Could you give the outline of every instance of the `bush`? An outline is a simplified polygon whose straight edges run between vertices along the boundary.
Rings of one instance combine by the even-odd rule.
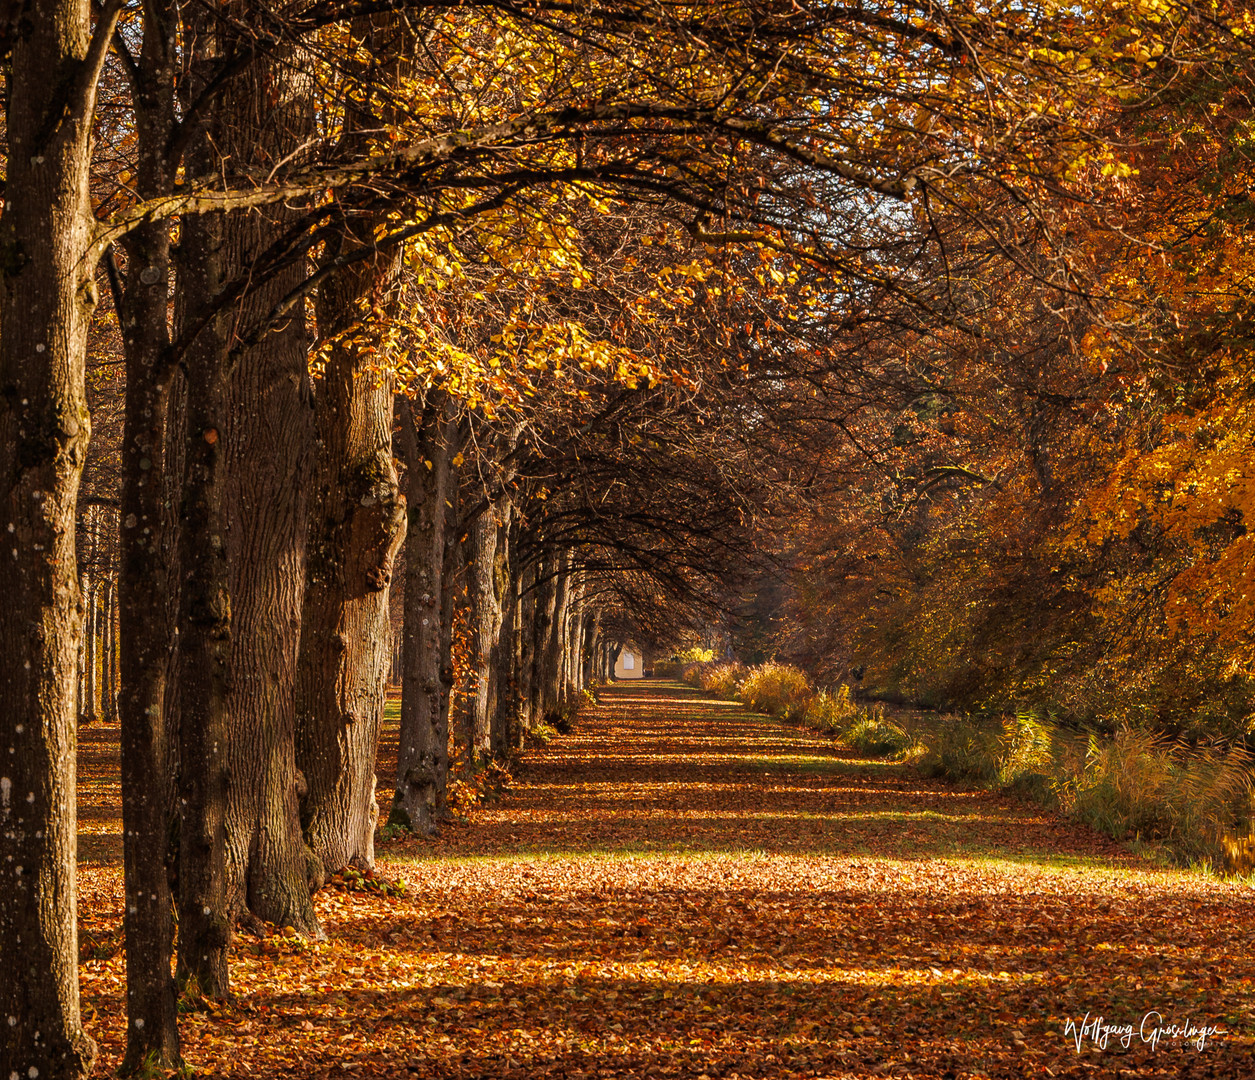
[[[728,699],[736,698],[747,673],[746,666],[734,661],[699,665],[700,669],[697,681],[702,689]]]
[[[707,663],[714,661],[714,649],[695,646],[674,655],[671,659],[681,664],[697,662]]]
[[[817,731],[838,735],[847,730],[860,714],[860,707],[852,700],[849,687],[843,684],[835,690],[821,689],[814,694],[806,705],[802,719],[807,727]]]
[[[807,676],[799,668],[774,662],[767,662],[750,670],[740,687],[740,698],[755,710],[788,720],[802,720],[814,692]]]
[[[881,707],[877,706],[871,709],[863,710],[842,738],[845,743],[862,753],[877,756],[899,757],[905,754],[915,741],[913,736],[902,726],[886,718]]]
[[[997,783],[1000,788],[1013,791],[1041,802],[1053,802],[1054,779],[1059,773],[1061,759],[1055,748],[1059,741],[1058,729],[1028,712],[1020,712],[1004,720],[997,750]]]
[[[1241,871],[1245,836],[1249,836],[1252,816],[1250,754],[1235,747],[1226,753],[1210,748],[1187,752],[1150,733],[1126,728],[1110,739],[1090,737],[1083,766],[1078,769],[1074,760],[1071,773],[1060,785],[1061,799],[1067,811],[1118,839],[1132,838],[1163,842],[1184,862],[1202,862]]]
[[[997,787],[999,777],[999,749],[997,736],[964,718],[952,715],[940,718],[935,729],[925,737],[926,747],[919,763],[921,769],[925,774],[983,787]]]
[[[689,664],[682,673],[685,681],[726,698],[739,698],[749,707],[827,734],[864,754],[914,759],[923,773],[972,786],[1013,792],[1045,805],[1054,805],[1116,839],[1131,838],[1163,844],[1179,861],[1246,874],[1255,871],[1255,788],[1252,783],[1252,756],[1241,748],[1186,750],[1140,729],[1124,728],[1111,737],[1065,729],[1029,711],[986,723],[955,715],[904,722],[887,719],[881,706],[865,707],[853,701],[848,685],[814,691],[804,671],[772,661],[748,670],[739,662]]]

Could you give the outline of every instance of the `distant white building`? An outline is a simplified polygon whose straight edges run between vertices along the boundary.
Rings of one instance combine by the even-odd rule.
[[[614,675],[616,679],[638,679],[643,677],[643,657],[641,652],[631,645],[625,645],[621,649],[615,662]]]

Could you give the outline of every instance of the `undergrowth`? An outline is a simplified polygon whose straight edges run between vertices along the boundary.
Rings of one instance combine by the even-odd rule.
[[[853,700],[848,686],[816,689],[802,670],[776,661],[750,668],[734,662],[689,665],[684,680],[722,697],[739,699],[751,708],[828,735],[861,753],[907,761],[927,775],[974,787],[1010,793],[1067,814],[1116,839],[1163,853],[1176,863],[1243,876],[1255,872],[1255,798],[1251,754],[1240,747],[1182,747],[1145,730],[1123,728],[1111,736],[1071,729],[1027,711],[989,722],[957,714],[890,719],[879,704],[867,706]]]

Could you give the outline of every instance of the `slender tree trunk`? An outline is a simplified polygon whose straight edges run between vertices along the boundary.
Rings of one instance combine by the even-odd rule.
[[[180,1067],[175,982],[171,975],[174,931],[171,886],[174,852],[170,841],[177,815],[175,792],[179,733],[171,715],[172,649],[178,606],[175,522],[171,507],[181,479],[173,471],[181,457],[171,446],[170,400],[175,370],[167,354],[171,254],[169,228],[164,224],[148,224],[134,230],[126,240],[128,275],[119,306],[127,378],[121,458],[122,483],[117,596],[117,695],[112,699],[121,728],[128,1029],[123,1073]],[[167,4],[149,5],[136,77],[137,190],[146,198],[168,192],[175,179],[166,154],[175,123],[174,85],[177,25]],[[191,244],[204,233],[190,222],[183,234]]]
[[[553,658],[552,641],[557,610],[557,558],[546,553],[537,559],[536,573],[538,580],[535,591],[532,654],[532,675],[530,693],[530,709],[534,723],[546,722],[554,703],[551,692],[553,677],[549,667]]]
[[[452,452],[449,443],[454,431],[447,394],[435,389],[429,392],[421,412],[407,399],[401,405],[402,446],[406,465],[408,509],[402,675],[402,699],[396,788],[389,822],[426,834],[433,833],[442,808],[442,794],[447,788],[448,758],[448,695],[442,677],[446,593],[450,590],[445,580],[446,527]]]
[[[87,0],[44,0],[28,4],[12,38],[5,78],[7,147],[4,214],[0,216],[0,381],[0,506],[4,506],[5,556],[0,566],[0,733],[7,752],[0,764],[0,862],[6,882],[0,892],[0,949],[7,975],[0,983],[0,1076],[76,1078],[89,1073],[96,1048],[81,1026],[77,972],[75,763],[77,726],[76,671],[83,617],[75,554],[76,501],[90,429],[85,390],[87,329],[97,300],[93,263],[87,256],[94,226],[88,183],[95,75],[116,20],[116,8],[102,16],[94,38]]]
[[[512,508],[509,499],[502,498],[485,509],[470,526],[467,563],[469,572],[468,591],[471,608],[472,645],[475,666],[476,692],[471,704],[471,737],[472,759],[478,763],[502,749],[499,722],[495,722],[499,711],[499,656],[503,618],[500,588],[500,562],[498,554],[503,524],[507,530]]]
[[[89,573],[86,578],[84,591],[87,599],[84,640],[85,687],[81,723],[94,723],[98,718],[97,706],[99,653],[98,628],[99,592]]]
[[[557,557],[555,573],[553,614],[548,629],[543,670],[542,694],[545,714],[552,715],[562,706],[565,696],[564,667],[570,599],[569,552],[563,551]]]
[[[179,612],[178,720],[179,790],[178,978],[188,995],[224,1000],[230,993],[227,950],[234,916],[227,905],[225,863],[228,750],[227,694],[233,626],[226,540],[224,429],[227,409],[226,373],[222,358],[228,324],[225,314],[212,319],[183,357],[187,388],[185,412],[186,433],[178,553],[183,582]],[[186,323],[200,320],[222,287],[221,222],[213,218],[183,222],[179,248],[180,305]]]
[[[116,680],[115,676],[117,644],[115,615],[116,605],[116,585],[111,576],[106,582],[104,587],[103,624],[103,663],[101,701],[101,718],[107,723],[116,722]]]

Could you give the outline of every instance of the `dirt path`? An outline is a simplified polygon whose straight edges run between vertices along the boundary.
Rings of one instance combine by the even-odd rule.
[[[235,970],[244,1008],[231,1016],[196,1016],[185,1024],[190,1060],[218,1075],[492,1077],[1200,1076],[1255,1077],[1252,890],[1148,869],[1105,840],[1004,799],[923,782],[899,767],[868,761],[672,683],[615,686],[573,733],[528,756],[510,793],[437,841],[384,845],[388,871],[409,881],[414,895],[400,902],[354,892],[320,896],[328,943],[242,939]],[[1220,1026],[1201,1051],[1166,1033],[1154,1048],[1137,1031],[1152,1009],[1171,1022]],[[1086,1017],[1133,1028],[1128,1050],[1109,1032],[1105,1051],[1089,1033],[1079,1054],[1066,1023]],[[114,1021],[104,1020],[107,1046],[121,1036]]]

